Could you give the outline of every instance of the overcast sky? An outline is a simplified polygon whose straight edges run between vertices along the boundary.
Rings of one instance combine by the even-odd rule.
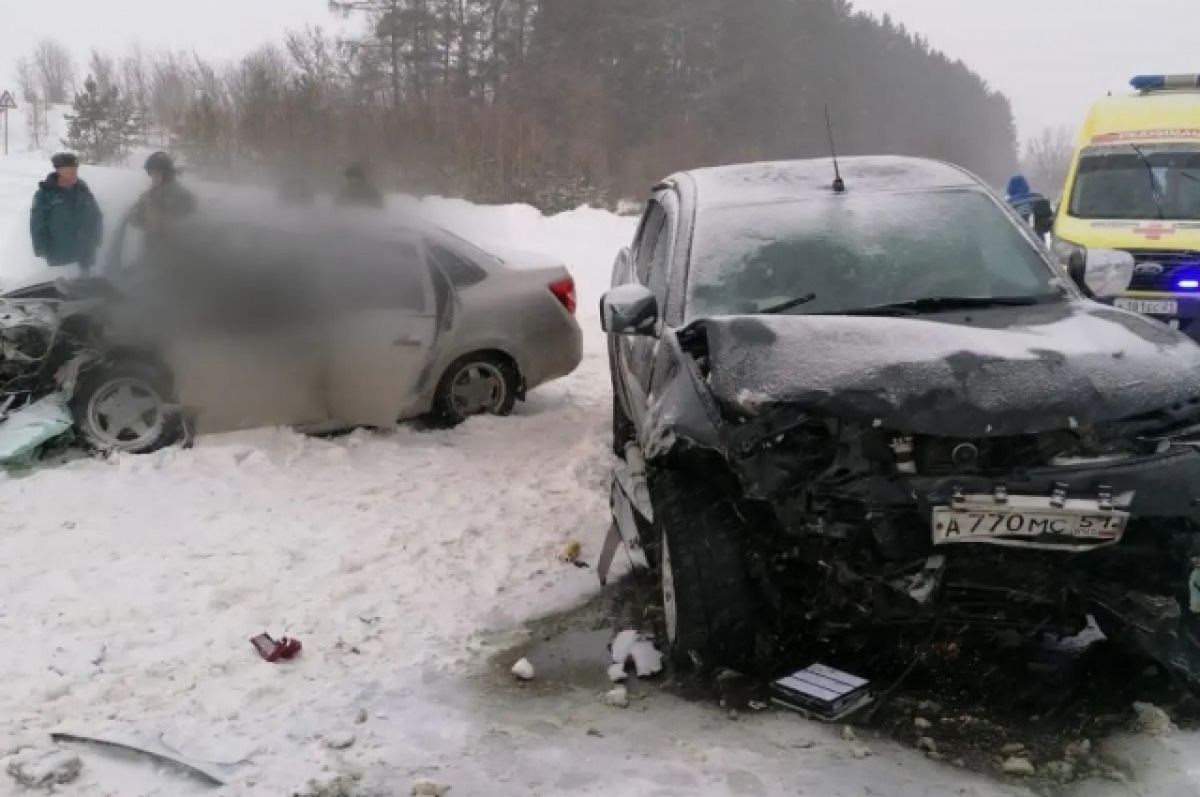
[[[1012,100],[1023,136],[1045,125],[1077,125],[1092,101],[1107,91],[1125,91],[1129,77],[1140,72],[1200,72],[1196,40],[1200,25],[1200,0],[852,0],[858,8],[876,13],[887,12],[952,56],[963,59]],[[208,57],[233,59],[267,40],[278,40],[286,29],[315,24],[337,27],[346,24],[329,14],[324,0],[0,0],[0,89],[13,86],[13,61],[40,37],[53,34],[84,56],[91,47],[117,52],[136,40],[149,48],[164,47],[192,49]]]

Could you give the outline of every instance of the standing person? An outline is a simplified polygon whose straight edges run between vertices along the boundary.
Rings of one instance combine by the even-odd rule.
[[[130,222],[153,238],[161,231],[165,223],[182,218],[194,212],[196,205],[195,196],[178,182],[178,170],[169,155],[163,152],[156,152],[145,162],[145,170],[151,181],[151,186],[140,196],[131,213]]]
[[[378,188],[371,182],[362,166],[358,164],[351,164],[344,173],[346,181],[337,197],[338,204],[345,205],[352,205],[375,208],[383,208],[385,203],[382,195]]]
[[[77,263],[85,276],[95,263],[96,253],[103,239],[102,212],[88,185],[78,177],[79,162],[76,155],[64,152],[54,155],[51,162],[55,170],[39,186],[35,194],[30,215],[30,231],[35,255],[44,258],[49,266],[56,267]]]
[[[1047,235],[1053,229],[1054,213],[1050,202],[1041,194],[1033,191],[1027,179],[1022,175],[1016,175],[1008,182],[1006,202],[1031,226],[1039,237]]]

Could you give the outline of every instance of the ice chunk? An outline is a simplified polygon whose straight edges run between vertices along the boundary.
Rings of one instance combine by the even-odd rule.
[[[519,679],[523,681],[529,681],[534,679],[535,675],[535,670],[532,664],[527,658],[522,658],[513,665],[511,672]]]
[[[68,783],[76,779],[82,767],[82,763],[78,755],[55,748],[47,750],[38,750],[34,749],[22,751],[8,762],[7,772],[25,787],[36,788]]]
[[[637,676],[643,678],[658,674],[662,669],[662,654],[655,646],[650,637],[633,630],[627,630],[619,633],[614,639],[611,645],[613,663],[622,667],[632,658]],[[615,669],[610,667],[609,673],[611,679]]]

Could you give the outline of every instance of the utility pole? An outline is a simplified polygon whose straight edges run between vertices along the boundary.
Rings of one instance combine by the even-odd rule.
[[[16,109],[17,106],[10,91],[6,91],[0,92],[0,113],[2,113],[4,118],[4,153],[7,157],[9,153],[9,111]]]

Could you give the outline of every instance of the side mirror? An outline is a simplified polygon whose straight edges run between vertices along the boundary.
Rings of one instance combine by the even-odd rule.
[[[1089,298],[1112,298],[1124,292],[1132,281],[1135,264],[1134,257],[1127,252],[1107,249],[1089,249],[1086,253],[1079,251],[1073,252],[1068,263],[1068,273],[1072,280]]]
[[[658,313],[657,299],[649,290],[640,284],[627,284],[609,290],[601,299],[601,324],[605,332],[618,335],[653,336],[657,335]]]

